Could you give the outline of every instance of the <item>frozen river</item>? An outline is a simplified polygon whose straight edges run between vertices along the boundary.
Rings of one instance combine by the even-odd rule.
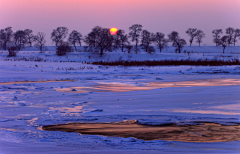
[[[0,142],[0,150],[4,153],[13,153],[17,150],[21,153],[53,153],[60,150],[64,153],[74,153],[80,150],[87,153],[89,152],[110,153],[114,151],[128,153],[144,151],[151,153],[166,152],[193,153],[239,153],[240,149],[240,141],[204,143],[195,143],[159,140],[145,141],[140,139],[92,135],[80,135],[77,133],[72,133],[56,131],[43,131],[40,126],[58,124],[63,124],[71,122],[78,123],[120,122],[128,120],[136,120],[140,123],[149,125],[180,124],[184,125],[191,124],[195,122],[210,122],[225,125],[235,125],[239,124],[240,106],[240,80],[236,78],[223,77],[225,75],[217,76],[211,76],[211,79],[202,79],[210,76],[202,76],[201,79],[194,80],[194,75],[186,76],[183,75],[178,77],[169,75],[168,81],[163,80],[167,77],[161,76],[162,80],[153,81],[149,78],[143,79],[125,79],[101,81],[95,80],[61,81],[41,82],[1,83],[0,133],[1,137]]]
[[[240,153],[239,129],[240,103],[240,66],[181,66],[131,67],[115,66],[111,67],[94,65],[83,63],[81,61],[94,61],[94,53],[89,59],[88,53],[73,53],[65,57],[56,57],[54,52],[41,54],[24,50],[15,60],[10,58],[6,61],[6,52],[0,59],[0,154],[21,154],[44,153],[49,154],[102,153],[106,154],[111,153],[179,153],[183,154],[190,153],[203,154]],[[188,58],[187,54],[181,54],[169,53],[148,55],[144,54],[131,54],[132,58],[139,60],[159,58]],[[44,126],[53,125],[68,127],[72,130],[76,128],[69,125],[58,125],[61,124],[84,124],[85,130],[74,130],[74,132],[54,131],[43,130]],[[211,53],[212,48],[200,48],[210,53],[192,53],[193,58],[205,57],[212,58],[218,55],[222,58],[227,57],[216,52]],[[110,57],[117,59],[121,56],[127,60],[129,55],[122,53],[105,54],[101,60],[106,60]],[[29,61],[21,61],[21,57],[30,58],[28,56],[45,58],[47,62]],[[238,48],[233,48],[234,53],[229,54],[232,49],[228,51],[228,56],[236,57]],[[145,134],[157,132],[156,136]],[[79,61],[74,63],[68,60]],[[99,55],[95,55],[96,60]]]

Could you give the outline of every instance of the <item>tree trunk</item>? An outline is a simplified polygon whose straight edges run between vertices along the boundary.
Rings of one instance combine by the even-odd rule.
[[[77,49],[75,43],[74,44],[75,51],[77,51]]]
[[[103,54],[103,49],[101,49],[100,54],[101,57]]]
[[[137,55],[138,52],[138,48],[136,46],[135,48],[135,52]]]
[[[136,38],[135,42],[136,40],[136,44],[135,46],[137,49],[138,45],[138,42]]]
[[[223,47],[223,53],[224,55],[225,48],[227,47]]]
[[[7,50],[7,42],[5,41],[3,46],[4,50]]]

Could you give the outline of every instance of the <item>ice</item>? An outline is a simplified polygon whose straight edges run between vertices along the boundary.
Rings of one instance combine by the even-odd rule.
[[[92,111],[90,112],[103,112],[103,109],[97,109]]]
[[[53,48],[47,52],[40,54],[32,48],[19,52],[15,58],[7,57],[7,52],[3,51],[0,56],[0,153],[31,153],[56,153],[56,151],[64,153],[104,153],[214,153],[239,153],[240,141],[213,143],[191,143],[159,140],[147,141],[131,138],[112,137],[92,135],[83,135],[76,133],[69,133],[57,131],[44,131],[39,128],[46,125],[73,123],[109,122],[120,122],[126,120],[137,120],[140,124],[149,125],[163,125],[176,124],[182,126],[198,124],[202,122],[212,122],[224,125],[236,125],[240,124],[239,118],[240,66],[159,66],[151,67],[143,66],[135,67],[113,66],[100,66],[84,63],[103,60],[108,61],[125,60],[142,60],[185,59],[189,58],[194,59],[219,59],[230,60],[239,57],[239,47],[227,47],[226,53],[222,55],[222,49],[218,47],[205,47],[185,47],[185,50],[190,51],[190,56],[186,53],[176,54],[173,47],[161,53],[149,54],[142,52],[129,54],[120,52],[105,53],[101,58],[97,53],[83,52],[74,52],[62,57],[56,56]],[[34,61],[37,57],[42,59]]]
[[[18,103],[19,106],[26,106],[26,104],[24,103]]]
[[[14,98],[11,100],[16,101],[17,99],[17,97],[15,95]]]

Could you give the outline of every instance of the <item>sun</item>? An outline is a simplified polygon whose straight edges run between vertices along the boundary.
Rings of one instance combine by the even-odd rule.
[[[110,31],[111,36],[112,35],[116,35],[118,31],[118,29],[116,28],[111,28]]]

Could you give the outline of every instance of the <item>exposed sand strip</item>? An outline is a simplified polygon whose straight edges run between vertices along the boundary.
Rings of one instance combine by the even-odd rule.
[[[43,126],[42,128],[43,130],[54,131],[77,132],[82,134],[97,135],[111,136],[120,137],[133,137],[138,139],[149,140],[164,140],[173,141],[194,142],[218,142],[235,141],[240,140],[240,126],[238,125],[227,126],[214,123],[201,123],[201,125],[193,125],[181,126],[174,124],[165,125],[157,126],[144,125],[140,124],[136,121],[125,121],[127,122],[111,123],[72,123],[57,125]]]

